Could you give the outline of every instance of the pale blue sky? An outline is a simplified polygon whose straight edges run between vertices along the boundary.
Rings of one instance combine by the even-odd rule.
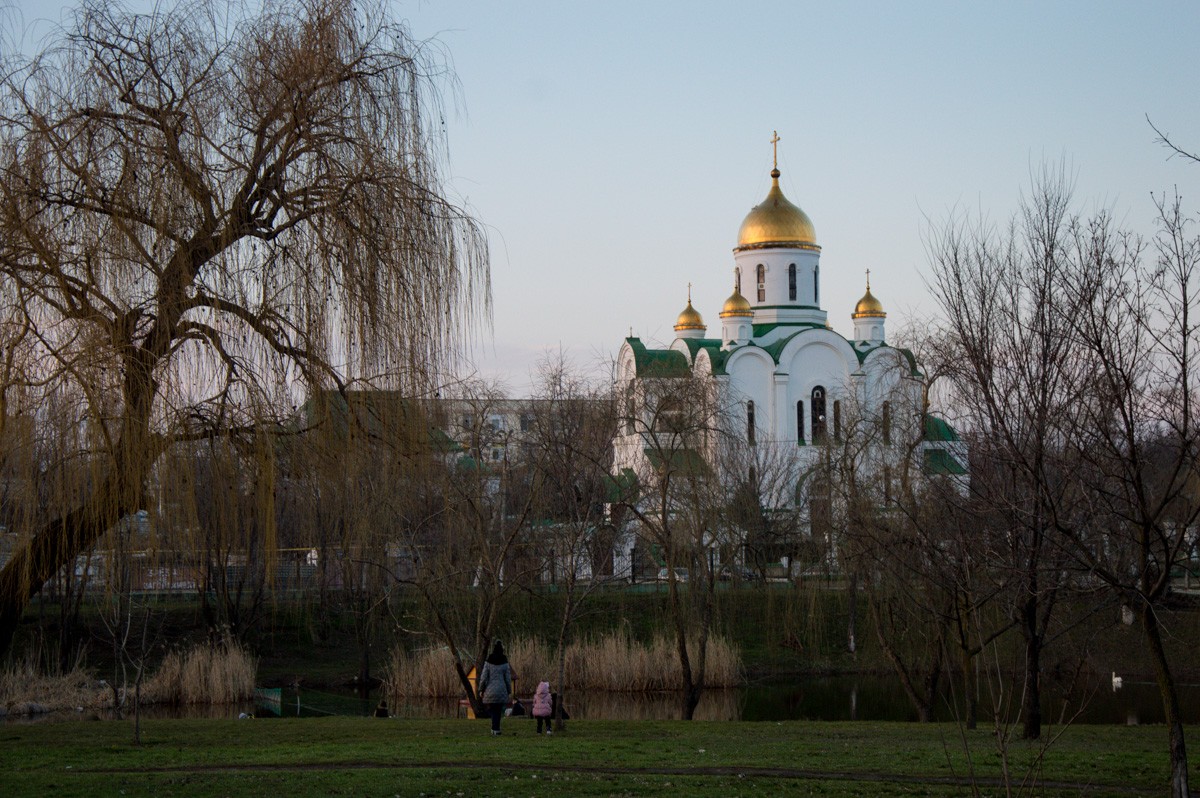
[[[666,343],[691,281],[694,303],[713,332],[719,330],[718,310],[732,287],[732,251],[741,220],[769,189],[771,130],[779,130],[783,191],[813,219],[822,252],[822,299],[834,328],[846,335],[867,267],[895,331],[908,317],[936,312],[923,283],[926,261],[922,232],[956,208],[1002,221],[1012,213],[1033,169],[1063,159],[1073,175],[1080,209],[1110,208],[1128,228],[1152,233],[1152,193],[1179,189],[1189,207],[1200,210],[1200,167],[1169,158],[1145,120],[1147,115],[1191,150],[1200,150],[1199,3],[1025,2],[845,3],[719,2],[510,2],[397,0],[395,7],[419,38],[436,37],[452,59],[460,83],[459,102],[447,101],[451,186],[488,228],[493,255],[494,325],[473,356],[480,375],[502,377],[516,395],[529,391],[529,373],[544,351],[562,348],[580,365],[613,357],[627,331]],[[20,0],[27,21],[51,4]]]
[[[454,185],[492,231],[495,337],[476,357],[481,373],[504,375],[517,393],[527,389],[529,368],[543,350],[564,347],[578,362],[613,356],[630,327],[639,335],[668,342],[691,280],[695,305],[713,332],[732,281],[732,249],[742,217],[768,192],[772,130],[779,130],[783,190],[812,217],[822,249],[823,302],[834,327],[845,335],[868,268],[894,331],[911,315],[936,312],[921,278],[927,266],[921,231],[956,208],[1006,220],[1041,163],[1067,161],[1082,210],[1108,207],[1130,228],[1152,230],[1151,192],[1178,189],[1200,210],[1200,167],[1167,158],[1144,117],[1200,151],[1200,84],[1197,79],[1200,3],[932,3],[462,2],[407,3],[399,8],[419,37],[436,36],[454,57],[466,114],[449,120]]]

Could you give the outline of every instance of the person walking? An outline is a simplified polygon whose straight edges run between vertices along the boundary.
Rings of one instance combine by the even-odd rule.
[[[538,685],[534,696],[531,715],[536,719],[537,727],[536,733],[541,735],[544,721],[547,734],[552,734],[551,718],[554,704],[549,683],[542,680]]]
[[[512,691],[512,671],[501,642],[496,640],[492,651],[485,661],[478,683],[480,701],[486,706],[491,719],[491,735],[496,736],[501,734],[500,721]]]

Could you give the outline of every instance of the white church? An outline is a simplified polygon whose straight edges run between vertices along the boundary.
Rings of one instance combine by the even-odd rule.
[[[925,377],[911,352],[887,345],[884,305],[871,292],[868,270],[866,291],[849,314],[853,333],[847,337],[834,330],[822,305],[820,247],[812,220],[782,193],[777,159],[766,197],[747,214],[738,230],[732,291],[719,312],[719,328],[711,331],[689,297],[674,326],[675,339],[665,346],[653,346],[632,335],[621,344],[616,371],[617,386],[630,400],[629,416],[652,411],[635,405],[650,382],[684,378],[697,390],[711,393],[725,418],[724,428],[742,436],[751,450],[795,463],[795,485],[765,501],[796,506],[813,501],[803,488],[804,476],[833,448],[854,442],[861,480],[891,481],[891,469],[899,462],[916,463],[915,472],[948,476],[967,484],[966,448],[950,425],[927,412]],[[654,450],[655,421],[642,419],[646,423],[623,423],[615,442],[614,473],[646,483],[662,465]],[[614,573],[630,573],[634,533],[629,530],[615,548]]]

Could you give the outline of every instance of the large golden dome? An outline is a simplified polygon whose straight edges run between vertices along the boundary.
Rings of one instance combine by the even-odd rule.
[[[703,321],[701,314],[695,310],[689,297],[686,308],[679,314],[677,321],[674,327],[675,331],[690,330],[705,330],[706,326]]]
[[[779,184],[780,171],[774,168],[771,173],[772,185],[767,197],[752,209],[745,218],[739,230],[738,249],[778,246],[800,247],[810,249],[819,249],[816,243],[815,229],[809,217],[798,207],[785,198]]]
[[[868,282],[866,292],[856,305],[852,318],[867,318],[871,317],[880,318],[887,318],[881,302],[872,294]]]
[[[723,318],[735,316],[753,316],[753,311],[749,302],[740,292],[735,285],[733,294],[726,300],[719,315]]]

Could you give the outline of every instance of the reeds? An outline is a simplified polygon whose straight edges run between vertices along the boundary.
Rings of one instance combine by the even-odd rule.
[[[148,679],[143,689],[143,701],[177,704],[225,704],[253,699],[257,662],[235,642],[227,642],[219,646],[199,645],[183,653],[175,651],[168,654],[157,672]]]
[[[111,705],[111,693],[102,682],[98,682],[79,666],[62,675],[46,675],[29,663],[13,665],[0,673],[0,714],[30,714],[69,709],[100,709]]]
[[[410,655],[400,647],[394,647],[391,651],[386,670],[388,675],[385,688],[387,699],[395,706],[403,696],[418,696],[441,697],[462,695],[462,686],[454,667],[454,660],[448,648],[442,647],[421,650]]]
[[[571,644],[565,654],[566,681],[572,689],[599,690],[617,692],[650,692],[676,690],[682,686],[682,675],[675,640],[661,636],[647,644],[631,639],[627,634],[615,633]],[[398,647],[391,652],[386,690],[389,701],[397,703],[407,697],[432,697],[461,695],[462,689],[455,673],[451,654],[444,648],[426,650],[410,655]],[[553,647],[538,640],[516,639],[507,646],[509,660],[517,679],[518,695],[531,694],[538,681],[556,682],[558,670]],[[740,684],[742,671],[740,651],[723,637],[711,637],[708,642],[705,684],[711,687],[728,687]],[[694,668],[698,643],[694,640],[688,644]]]

